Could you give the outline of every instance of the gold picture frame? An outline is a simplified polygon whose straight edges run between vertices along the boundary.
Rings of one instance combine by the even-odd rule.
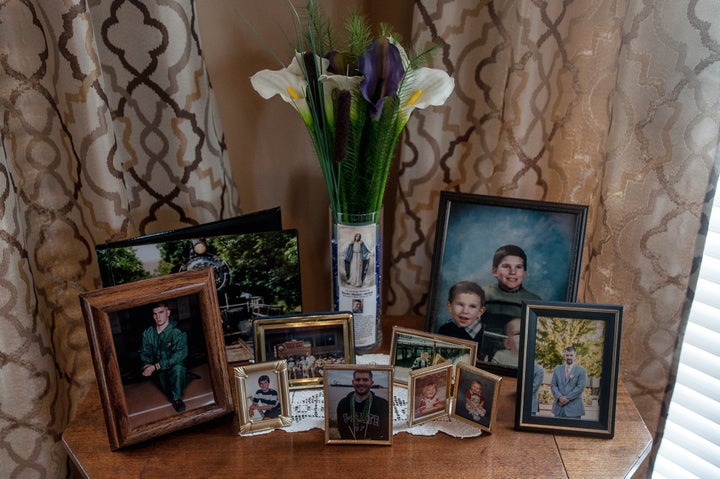
[[[253,325],[255,340],[255,356],[257,362],[262,362],[285,359],[288,364],[289,387],[291,390],[323,386],[323,371],[326,365],[355,363],[353,324],[353,315],[347,312],[333,312],[283,316],[254,320]]]
[[[394,381],[396,385],[408,386],[409,372],[425,367],[449,361],[455,364],[462,361],[472,363],[477,354],[478,342],[430,333],[424,331],[398,326],[394,326],[392,330],[390,353],[390,363],[394,370]]]
[[[324,404],[325,426],[325,444],[391,445],[393,436],[393,390],[392,367],[388,365],[369,365],[346,364],[328,366],[324,371]],[[354,409],[358,395],[366,398],[359,403],[367,406],[367,410],[358,411]]]
[[[456,367],[452,410],[451,417],[470,424],[491,433],[496,420],[502,376],[496,375],[465,363],[458,363]]]
[[[449,361],[409,372],[408,392],[407,421],[409,426],[413,426],[433,420],[443,416],[449,416],[452,402],[453,364]]]
[[[115,450],[222,416],[234,411],[213,272],[210,268],[158,277],[87,292],[79,296],[87,332],[111,449]],[[175,349],[172,355],[185,353],[183,360],[177,363],[165,357],[150,358],[158,348],[157,344],[148,342],[157,326],[155,315],[169,317],[162,332],[173,336],[158,341]],[[189,381],[180,391],[167,386],[170,376],[177,373],[184,374],[182,383]],[[173,396],[181,394],[179,401]]]
[[[275,361],[234,367],[236,418],[236,426],[238,434],[247,434],[265,430],[286,427],[292,423],[291,408],[289,393],[287,362],[286,360]]]

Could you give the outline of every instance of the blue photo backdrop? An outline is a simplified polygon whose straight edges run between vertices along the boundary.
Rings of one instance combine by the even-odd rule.
[[[527,256],[527,275],[522,286],[538,295],[545,301],[575,301],[586,217],[586,207],[569,205],[565,208],[560,205],[537,202],[523,202],[519,200],[508,200],[513,206],[502,205],[506,200],[497,198],[488,202],[482,196],[445,193],[441,208],[446,215],[440,214],[433,270],[428,318],[434,333],[449,317],[446,307],[449,288],[458,281],[466,280],[473,281],[484,287],[497,282],[492,273],[492,258],[497,248],[507,244],[513,244],[522,248]],[[517,205],[527,204],[526,208]]]

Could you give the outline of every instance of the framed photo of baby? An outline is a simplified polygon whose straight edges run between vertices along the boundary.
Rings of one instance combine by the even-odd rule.
[[[522,315],[520,352],[521,358],[517,384],[516,429],[564,433],[609,438],[613,438],[617,390],[622,306],[537,301],[526,303]]]
[[[408,401],[408,412],[407,423],[411,426],[427,422],[442,416],[448,416],[450,411],[452,378],[454,368],[451,360],[442,363],[409,372]]]
[[[522,302],[528,300],[557,301],[576,301],[587,218],[587,206],[442,191],[440,197],[425,329],[429,332],[475,341],[478,345],[477,366],[499,374],[513,376],[517,374]]]
[[[457,363],[455,377],[455,385],[453,397],[452,417],[473,425],[491,433],[494,426],[498,408],[498,401],[502,377],[464,363]]]

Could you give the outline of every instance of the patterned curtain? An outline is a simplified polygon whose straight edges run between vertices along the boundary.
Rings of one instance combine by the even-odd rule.
[[[123,1],[77,0],[71,1],[5,0],[0,5],[0,237],[0,477],[61,477],[67,474],[67,460],[59,441],[63,430],[94,377],[77,294],[100,286],[93,246],[103,242],[215,220],[239,213],[237,194],[232,182],[223,137],[199,44],[193,0]]]
[[[390,277],[389,313],[425,313],[439,192],[443,190],[590,205],[579,300],[583,302],[621,304],[625,307],[621,361],[622,379],[656,440],[662,432],[664,408],[672,388],[677,349],[681,341],[697,260],[696,245],[703,246],[704,210],[714,194],[714,162],[720,118],[720,2],[713,0],[678,2],[674,0],[600,0],[532,1],[416,0],[413,42],[418,48],[433,40],[442,43],[442,55],[436,55],[435,66],[447,67],[458,83],[449,104],[429,112],[419,110],[411,121],[402,151]]]

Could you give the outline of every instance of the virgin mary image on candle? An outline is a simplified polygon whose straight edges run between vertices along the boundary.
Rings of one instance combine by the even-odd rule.
[[[347,244],[344,255],[344,278],[348,286],[361,288],[364,284],[367,276],[372,255],[371,251],[363,240],[361,233],[355,233],[352,243]]]

